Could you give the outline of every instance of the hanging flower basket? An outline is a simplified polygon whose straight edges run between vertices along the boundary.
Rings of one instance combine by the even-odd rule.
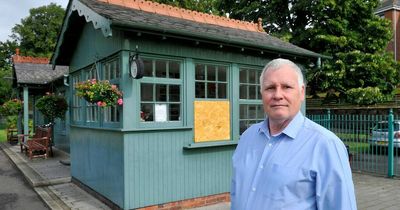
[[[12,99],[10,100],[5,102],[0,108],[0,113],[3,115],[7,116],[16,115],[21,111],[22,111],[23,102],[21,100],[17,99]]]
[[[36,104],[36,108],[46,117],[51,121],[49,122],[54,122],[55,117],[56,118],[65,119],[65,113],[68,109],[68,104],[65,98],[61,96],[58,96],[53,93],[45,93],[47,94],[43,96],[39,99],[38,100]]]
[[[82,97],[90,103],[94,103],[102,107],[107,107],[117,105],[122,105],[123,103],[122,96],[122,92],[118,89],[116,85],[111,84],[108,80],[97,81],[96,79],[91,79],[93,80],[88,80],[83,82],[77,83],[75,86],[77,96]]]

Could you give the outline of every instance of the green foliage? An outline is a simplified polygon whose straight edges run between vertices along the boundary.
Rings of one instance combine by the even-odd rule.
[[[60,96],[57,96],[53,94],[47,94],[39,99],[36,104],[37,109],[47,118],[51,121],[49,122],[54,122],[54,119],[57,118],[64,119],[65,117],[65,113],[68,109],[68,105],[67,102],[64,97]]]
[[[194,0],[152,0],[150,1],[161,3],[179,7],[187,9],[196,11],[201,12],[212,14],[217,14],[218,12],[216,9],[215,5],[218,0],[200,0],[202,1]]]
[[[17,99],[13,99],[4,103],[0,108],[0,113],[5,116],[17,115],[20,111],[22,111],[23,104],[21,100]]]
[[[10,115],[12,116],[7,116],[6,119],[6,127],[9,128],[17,128],[17,122],[18,116],[16,115]]]
[[[77,96],[82,97],[87,101],[91,103],[95,103],[99,106],[106,107],[108,106],[121,105],[123,104],[122,96],[122,92],[118,89],[116,85],[111,84],[108,80],[98,81],[95,79],[91,79],[93,80],[88,80],[83,82],[77,83],[75,87]]]
[[[370,105],[385,101],[387,100],[387,97],[382,94],[378,87],[367,87],[365,88],[353,88],[347,91],[346,90],[347,101],[350,103],[360,105]]]
[[[4,42],[0,42],[0,104],[2,104],[9,99],[16,96],[12,93],[12,64],[11,57],[15,51],[17,44],[14,42],[10,41],[6,41]]]
[[[232,0],[220,0],[219,9],[230,14],[230,17],[243,20],[256,21],[259,17],[263,18],[263,24],[266,31],[304,48],[333,57],[324,61],[322,68],[312,68],[308,70],[307,80],[312,94],[316,94],[320,91],[325,91],[332,89],[340,93],[339,97],[346,98],[346,91],[355,88],[377,87],[381,94],[390,97],[400,81],[399,71],[400,67],[391,55],[385,51],[388,43],[392,38],[393,34],[391,30],[390,21],[379,17],[374,14],[375,10],[379,4],[379,0],[366,1],[362,0],[273,0],[258,1]]]
[[[42,57],[50,57],[52,53],[57,41],[58,33],[61,27],[65,11],[61,6],[52,3],[49,5],[31,9],[29,16],[21,20],[21,24],[16,24],[12,29],[13,35],[12,33],[11,37],[20,44],[20,48],[22,53],[29,56]]]

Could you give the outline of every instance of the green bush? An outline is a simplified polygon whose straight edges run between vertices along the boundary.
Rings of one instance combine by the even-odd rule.
[[[353,88],[347,91],[346,92],[346,99],[349,103],[359,105],[370,105],[385,101],[389,98],[383,95],[378,87],[367,87],[365,88]]]
[[[23,104],[21,100],[17,99],[11,99],[13,100],[6,101],[0,108],[0,113],[5,116],[17,115],[21,110],[22,112],[22,106]]]

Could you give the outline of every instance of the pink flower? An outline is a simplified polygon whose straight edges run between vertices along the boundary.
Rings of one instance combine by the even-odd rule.
[[[115,85],[111,85],[112,90],[113,89],[116,89],[118,87]]]
[[[98,106],[102,106],[103,102],[102,101],[98,101],[97,104]]]
[[[91,82],[92,84],[96,84],[96,82],[97,84],[96,79],[92,79]]]
[[[117,103],[119,104],[117,105],[122,105],[123,103],[123,99],[121,97],[120,99],[118,99]]]

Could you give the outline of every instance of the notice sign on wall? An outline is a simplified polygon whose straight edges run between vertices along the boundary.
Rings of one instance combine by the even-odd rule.
[[[222,140],[230,140],[230,106],[229,101],[194,101],[194,136],[195,142],[202,142]]]
[[[163,122],[167,121],[167,105],[165,104],[155,104],[155,121],[158,122]]]

